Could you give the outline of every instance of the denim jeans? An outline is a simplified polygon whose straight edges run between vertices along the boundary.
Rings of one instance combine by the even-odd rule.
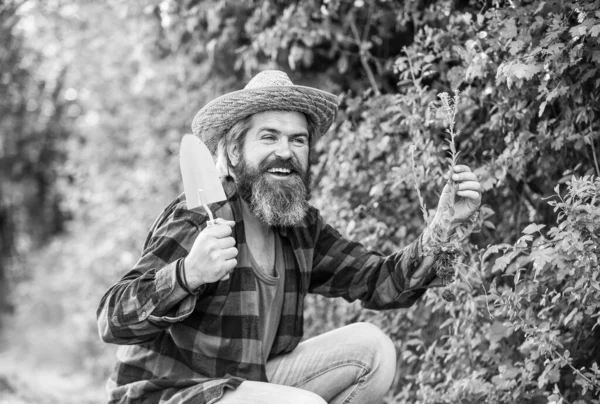
[[[381,403],[383,397],[389,389],[394,378],[396,367],[396,353],[393,343],[380,329],[370,323],[356,323],[326,333],[303,342],[292,352],[269,360],[266,367],[270,383],[248,381],[244,382],[234,391],[228,390],[218,404],[239,404],[304,403],[316,404],[331,403],[358,403],[362,404]]]

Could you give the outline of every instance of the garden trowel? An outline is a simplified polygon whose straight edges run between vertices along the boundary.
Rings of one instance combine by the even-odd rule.
[[[207,147],[200,139],[193,135],[188,134],[183,137],[180,147],[180,166],[182,175],[187,206],[188,210],[201,206],[205,209],[209,217],[207,224],[208,228],[216,223],[212,212],[208,206],[209,204],[226,200],[227,198],[224,191],[211,154]],[[228,274],[221,279],[225,280],[229,278]]]
[[[183,137],[180,147],[180,166],[182,174],[185,195],[188,209],[193,209],[199,206],[203,207],[209,216],[208,226],[214,225],[214,216],[208,206],[210,204],[223,201],[227,199],[225,194],[211,154],[207,147],[200,139],[193,135],[188,134]]]

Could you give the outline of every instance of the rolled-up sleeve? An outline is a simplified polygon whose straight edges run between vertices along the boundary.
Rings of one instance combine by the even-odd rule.
[[[155,223],[147,239],[141,258],[133,268],[103,295],[97,313],[97,320],[100,337],[106,342],[122,344],[134,344],[141,343],[154,339],[156,335],[175,322],[182,321],[193,312],[198,295],[187,295],[182,299],[175,298],[175,292],[178,287],[176,278],[177,260],[182,259],[187,255],[205,220],[201,214],[186,210],[174,202],[163,213]]]
[[[432,260],[422,268],[425,257],[422,242],[422,235],[397,253],[387,256],[366,249],[362,244],[346,240],[335,230],[324,222],[320,215],[316,215],[315,224],[317,231],[309,291],[331,297],[341,297],[349,301],[360,300],[365,308],[377,310],[410,307],[424,294],[427,288],[437,285],[435,271],[432,267]],[[416,273],[422,274],[418,279]]]

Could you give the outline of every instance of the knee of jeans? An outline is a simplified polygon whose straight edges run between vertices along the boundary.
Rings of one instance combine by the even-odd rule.
[[[380,328],[373,324],[364,322],[361,322],[350,325],[354,328],[353,332],[356,332],[356,335],[361,335],[367,346],[372,348],[373,355],[372,362],[373,369],[379,369],[386,374],[394,374],[396,370],[396,349],[391,339]]]

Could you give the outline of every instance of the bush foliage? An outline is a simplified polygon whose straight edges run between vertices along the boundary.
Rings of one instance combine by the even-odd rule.
[[[19,289],[29,303],[20,305],[16,323],[30,328],[36,305],[54,308],[57,332],[83,326],[85,331],[69,336],[86,354],[85,368],[104,378],[111,358],[95,339],[93,307],[104,289],[134,264],[146,229],[163,204],[181,190],[177,166],[178,143],[195,113],[211,97],[242,86],[258,69],[275,68],[287,71],[295,83],[315,86],[340,94],[340,112],[333,129],[316,145],[313,155],[314,203],[332,225],[349,237],[386,254],[412,241],[425,226],[419,196],[429,209],[434,209],[449,166],[448,128],[441,113],[429,107],[443,91],[456,96],[455,138],[459,163],[473,167],[485,190],[477,231],[461,244],[462,253],[455,264],[456,281],[448,287],[456,297],[451,303],[441,298],[442,290],[429,290],[423,300],[408,310],[376,312],[361,309],[359,305],[312,296],[305,315],[307,337],[359,319],[380,325],[398,346],[399,370],[387,400],[391,403],[514,403],[600,403],[599,302],[600,190],[598,101],[600,85],[600,1],[412,1],[360,0],[288,1],[165,0],[153,6],[134,2],[129,6],[71,0],[57,5],[41,5],[29,12],[54,23],[50,32],[72,37],[69,50],[88,57],[66,60],[65,85],[91,97],[78,97],[82,115],[66,128],[73,131],[66,165],[59,166],[72,183],[63,189],[63,210],[74,216],[69,232],[38,253],[27,254],[30,280]],[[129,39],[117,45],[106,39],[116,17],[119,34]],[[61,280],[67,273],[73,275],[68,300],[57,299],[68,291]],[[76,359],[83,354],[65,343],[61,348]],[[89,52],[87,36],[100,38]],[[50,283],[55,286],[52,293],[38,293]],[[69,15],[66,5],[81,10]]]

